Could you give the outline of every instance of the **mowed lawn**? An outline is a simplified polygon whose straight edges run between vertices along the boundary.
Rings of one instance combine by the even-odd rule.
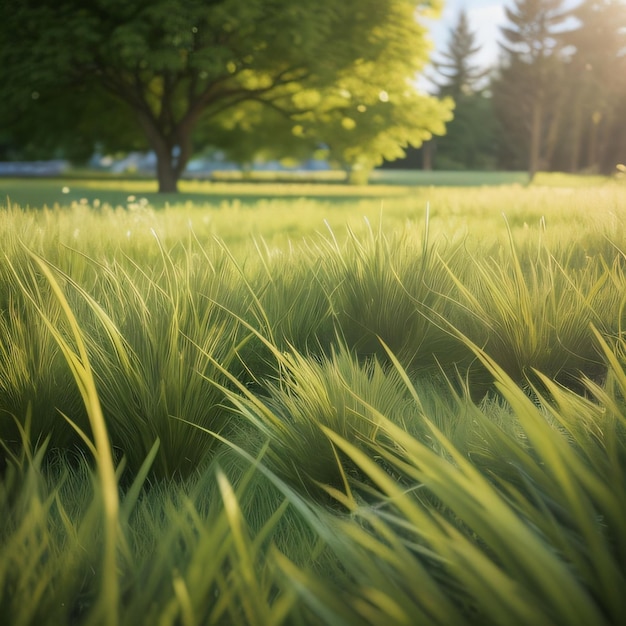
[[[88,172],[56,178],[0,178],[0,205],[9,201],[23,207],[39,208],[70,205],[75,202],[108,204],[114,207],[128,205],[128,197],[144,198],[155,208],[160,209],[173,204],[219,205],[234,199],[246,206],[259,202],[282,198],[306,197],[324,203],[351,203],[366,199],[403,198],[414,195],[417,187],[446,186],[495,186],[511,184],[526,184],[527,175],[519,172],[436,172],[379,170],[372,173],[369,185],[349,185],[344,182],[342,172],[281,173],[281,181],[277,182],[277,172],[255,172],[245,181],[239,172],[216,173],[211,180],[181,180],[179,194],[158,194],[156,180],[133,177],[114,178],[108,175],[94,176]],[[599,181],[590,179],[592,185]]]
[[[527,186],[528,178],[524,172],[459,172],[391,170],[376,170],[370,175],[370,185],[346,185],[341,172],[328,172],[296,173],[254,172],[245,181],[239,172],[216,173],[212,180],[181,180],[179,194],[158,194],[156,180],[129,176],[118,178],[108,175],[95,176],[88,171],[57,178],[18,178],[0,177],[0,203],[4,204],[8,200],[23,207],[63,206],[84,200],[91,204],[94,200],[114,206],[126,206],[128,196],[144,197],[156,208],[163,208],[166,204],[205,203],[217,204],[234,197],[246,204],[275,198],[304,196],[327,201],[366,198],[399,198],[413,195],[417,188],[444,187],[488,187],[512,185]],[[540,186],[571,188],[586,187],[601,187],[611,183],[613,179],[597,176],[578,176],[558,174],[538,174],[533,185]],[[279,175],[282,182],[275,182]]]
[[[415,186],[469,186],[523,184],[527,183],[527,175],[519,172],[432,172],[397,170],[376,170],[370,177],[370,186],[346,185],[343,180],[345,174],[336,171],[303,173],[295,172],[254,172],[244,180],[240,172],[216,172],[211,180],[181,180],[179,194],[158,194],[156,180],[130,176],[118,177],[102,174],[98,176],[88,171],[57,178],[0,178],[0,202],[4,203],[7,197],[20,206],[41,207],[67,204],[84,199],[91,203],[96,200],[116,206],[124,206],[129,195],[146,197],[155,208],[162,208],[166,203],[211,202],[236,197],[248,204],[258,200],[279,197],[305,196],[331,200],[336,198],[387,197],[406,196]],[[599,178],[584,178],[585,184],[600,184],[607,180]],[[279,175],[283,182],[277,184],[276,180]],[[578,180],[573,177],[566,182]]]
[[[527,174],[516,172],[433,172],[392,170],[374,172],[368,186],[348,185],[336,181],[328,183],[328,173],[313,174],[320,182],[300,183],[295,175],[292,182],[275,183],[269,172],[258,172],[252,181],[180,181],[180,194],[157,194],[155,180],[74,177],[47,179],[25,178],[0,178],[0,206],[15,205],[23,209],[90,207],[100,211],[104,209],[149,210],[162,214],[167,212],[174,221],[192,222],[194,229],[207,229],[228,241],[248,241],[251,235],[272,239],[301,236],[327,228],[362,227],[364,218],[377,225],[382,220],[387,230],[404,226],[406,220],[421,222],[428,208],[433,224],[450,236],[459,231],[475,231],[483,235],[500,230],[503,216],[513,225],[535,224],[543,218],[552,224],[583,227],[594,224],[594,205],[614,208],[619,215],[626,181],[614,178],[539,173],[532,185],[527,185]]]

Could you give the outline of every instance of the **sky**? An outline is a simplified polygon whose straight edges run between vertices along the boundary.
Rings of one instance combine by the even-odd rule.
[[[497,41],[501,39],[499,26],[506,24],[504,6],[513,4],[512,0],[505,1],[483,0],[444,0],[445,4],[441,19],[431,22],[431,34],[436,51],[446,49],[449,38],[449,30],[455,26],[459,12],[463,7],[467,12],[471,31],[476,34],[476,41],[483,47],[473,58],[474,63],[487,67],[495,64],[498,57],[498,46]]]
[[[505,14],[505,5],[512,8],[515,4],[514,0],[444,0],[444,8],[440,18],[431,22],[430,30],[435,52],[446,50],[450,35],[450,31],[457,23],[459,11],[464,7],[468,15],[471,32],[475,33],[477,43],[483,47],[472,59],[473,63],[487,67],[494,66],[497,62],[499,54],[499,47],[497,42],[502,40],[500,27],[508,23]],[[563,8],[571,8],[579,4],[579,0],[563,0]]]

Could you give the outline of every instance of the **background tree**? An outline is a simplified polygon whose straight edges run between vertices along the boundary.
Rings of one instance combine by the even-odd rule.
[[[440,97],[450,97],[455,101],[454,119],[447,124],[446,134],[433,141],[430,147],[436,147],[436,168],[441,169],[489,169],[495,166],[494,143],[495,127],[491,103],[487,90],[488,84],[486,80],[489,71],[472,61],[482,47],[477,43],[475,33],[471,31],[466,11],[461,9],[455,26],[449,31],[448,47],[431,63],[439,75],[431,80],[437,87],[436,94]]]
[[[568,67],[569,83],[568,120],[563,132],[563,144],[567,149],[561,157],[560,166],[571,171],[589,170],[607,174],[614,173],[616,164],[626,160],[626,126],[623,121],[626,108],[626,3],[622,0],[585,0],[572,11],[578,22],[578,27],[565,34],[565,41],[575,48]]]
[[[449,30],[448,48],[439,54],[439,59],[435,59],[432,64],[439,75],[440,79],[434,77],[433,82],[437,87],[438,93],[451,96],[456,99],[463,94],[470,95],[481,90],[481,85],[489,70],[473,63],[472,59],[481,49],[481,45],[477,43],[475,33],[471,31],[466,9],[460,9],[455,27]]]
[[[549,167],[557,143],[560,118],[568,94],[561,88],[564,68],[562,33],[570,13],[563,8],[563,0],[515,0],[512,8],[505,7],[505,12],[509,25],[501,28],[505,41],[500,44],[503,52],[503,56],[498,75],[492,85],[496,113],[505,132],[506,140],[502,157],[504,163],[518,167],[520,158],[526,158],[529,176],[531,180],[539,169]]]
[[[0,11],[0,83],[5,87],[0,105],[0,126],[6,129],[4,141],[30,141],[46,150],[60,146],[84,154],[98,142],[107,147],[127,148],[143,144],[155,151],[160,191],[172,191],[195,149],[208,145],[227,148],[233,144],[226,129],[238,129],[243,143],[235,148],[249,157],[271,124],[277,153],[295,155],[326,140],[332,155],[352,165],[372,166],[383,156],[399,156],[403,146],[417,145],[433,132],[442,132],[449,106],[419,94],[410,84],[427,59],[426,31],[415,16],[431,9],[438,0],[318,0],[313,4],[285,0],[95,0],[25,0],[4,2]]]

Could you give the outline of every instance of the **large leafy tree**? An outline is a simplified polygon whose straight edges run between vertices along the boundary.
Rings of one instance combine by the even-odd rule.
[[[370,168],[383,158],[398,158],[406,145],[418,145],[434,133],[442,133],[449,105],[418,93],[411,83],[424,64],[428,50],[424,27],[419,22],[419,13],[432,10],[439,0],[317,0],[311,3],[294,0],[91,0],[6,0],[0,10],[0,82],[4,87],[0,105],[0,127],[4,128],[4,141],[50,149],[61,146],[78,155],[88,153],[97,141],[106,148],[150,147],[156,154],[160,191],[173,191],[195,149],[209,145],[226,148],[243,160],[263,149],[273,154],[301,156],[315,147],[326,146],[332,158],[350,167]]]
[[[547,167],[556,146],[561,113],[565,104],[566,92],[562,89],[563,67],[563,35],[570,13],[565,9],[563,0],[515,0],[512,6],[504,8],[508,24],[501,28],[504,38],[502,43],[503,59],[498,77],[492,84],[497,113],[507,136],[508,150],[526,158],[529,175],[531,180],[540,167]],[[512,163],[517,166],[514,154]]]

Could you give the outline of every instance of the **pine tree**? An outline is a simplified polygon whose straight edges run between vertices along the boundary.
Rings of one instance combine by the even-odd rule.
[[[486,77],[489,70],[482,68],[478,65],[472,64],[471,60],[473,56],[480,52],[482,46],[476,43],[476,34],[470,30],[469,20],[465,9],[461,9],[455,26],[449,30],[449,38],[448,49],[440,53],[441,60],[433,60],[433,67],[445,81],[433,80],[438,89],[439,95],[447,95],[457,98],[462,94],[470,94],[479,91],[480,81]]]
[[[563,8],[563,0],[515,0],[513,8],[504,8],[509,25],[501,28],[505,41],[500,43],[503,53],[499,74],[493,85],[496,110],[501,123],[507,132],[508,139],[520,142],[513,146],[507,146],[510,154],[522,154],[526,157],[529,176],[531,180],[540,168],[548,167],[557,144],[560,115],[564,104],[563,100],[566,94],[562,88],[563,68],[563,33],[566,19],[570,16],[570,12]]]
[[[580,25],[566,36],[565,41],[576,48],[569,68],[572,78],[570,99],[572,114],[570,129],[569,169],[575,171],[581,168],[609,174],[614,171],[616,164],[626,160],[626,129],[623,119],[623,113],[626,108],[626,8],[624,0],[585,0],[572,11]]]
[[[471,29],[466,11],[462,9],[459,13],[455,26],[450,29],[447,47],[432,64],[439,76],[431,80],[437,86],[437,95],[441,97],[452,97],[455,102],[454,118],[447,126],[447,131],[444,136],[436,139],[436,144],[430,148],[436,147],[436,161],[438,169],[482,169],[494,167],[495,162],[493,146],[495,132],[490,98],[485,94],[486,78],[490,70],[474,63],[473,59],[481,49],[481,45],[477,43],[476,35]]]

